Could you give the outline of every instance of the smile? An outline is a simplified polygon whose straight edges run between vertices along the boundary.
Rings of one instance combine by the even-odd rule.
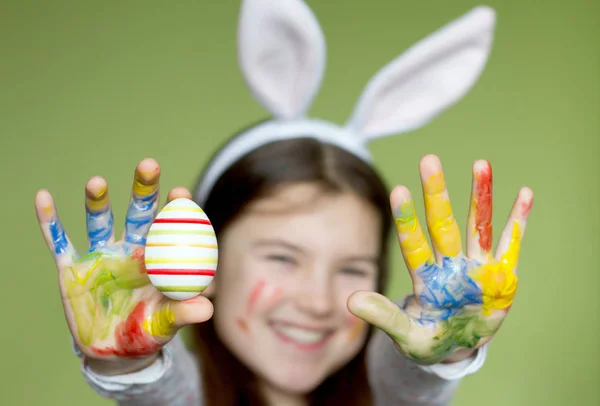
[[[316,329],[287,324],[288,323],[271,323],[270,326],[278,338],[285,343],[290,344],[303,351],[310,351],[322,348],[333,334],[333,330],[329,329]]]

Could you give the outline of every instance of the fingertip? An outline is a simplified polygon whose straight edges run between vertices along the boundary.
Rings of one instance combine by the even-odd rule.
[[[422,180],[424,181],[435,175],[441,174],[442,170],[442,165],[439,157],[433,154],[429,154],[422,157],[420,163],[419,168]]]
[[[168,192],[167,198],[167,202],[180,198],[192,199],[192,196],[190,192],[187,188],[183,187],[176,187],[172,189]]]
[[[488,160],[480,159],[476,160],[473,164],[473,172],[474,174],[478,174],[482,172],[491,170],[491,165]]]
[[[532,189],[526,186],[525,186],[520,189],[520,196],[525,200],[533,200],[534,194]]]
[[[419,165],[420,170],[423,170],[433,165],[436,165],[440,163],[440,160],[438,156],[434,154],[427,154],[423,156],[422,156],[420,160]]]
[[[35,200],[35,204],[36,212],[40,221],[48,221],[51,217],[55,210],[54,207],[54,202],[52,197],[49,191],[45,189],[40,189],[36,194]]]
[[[211,301],[205,297],[200,295],[193,298],[182,301],[176,303],[175,309],[176,313],[176,324],[180,327],[191,324],[204,322],[210,319],[214,313],[214,307]]]
[[[156,160],[152,158],[143,158],[138,164],[136,168],[136,172],[139,177],[145,181],[151,181],[157,179],[160,173],[160,166]]]
[[[103,177],[99,176],[92,176],[86,183],[86,195],[91,198],[95,199],[103,196],[107,191],[108,187],[108,183]]]
[[[520,208],[522,217],[528,216],[530,212],[533,205],[534,199],[534,194],[532,190],[528,187],[522,187],[519,193],[519,199],[521,207]]]
[[[377,305],[377,299],[378,293],[364,290],[354,291],[348,298],[347,301],[347,306],[349,310],[353,314],[358,317],[364,317],[366,313],[371,313]]]
[[[46,189],[41,189],[36,192],[35,201],[37,207],[38,204],[42,204],[50,202],[52,202],[52,198],[50,192]]]
[[[400,205],[406,201],[412,198],[410,191],[406,186],[402,185],[398,185],[391,190],[390,197],[390,204],[394,207]]]

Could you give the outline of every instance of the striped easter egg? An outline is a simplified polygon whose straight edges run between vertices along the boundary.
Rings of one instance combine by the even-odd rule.
[[[148,232],[145,248],[145,263],[148,275],[152,284],[167,297],[177,300],[185,300],[199,295],[213,280],[217,265],[218,255],[217,242],[214,230],[208,218],[202,209],[192,199],[180,198],[172,201],[165,206],[156,217]]]

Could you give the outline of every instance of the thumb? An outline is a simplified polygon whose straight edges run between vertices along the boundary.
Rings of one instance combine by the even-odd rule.
[[[347,303],[349,311],[355,315],[385,332],[392,338],[399,343],[406,343],[408,334],[413,320],[401,309],[394,303],[386,297],[376,292],[362,291],[357,291],[350,296]]]
[[[184,301],[167,300],[157,307],[150,317],[144,321],[144,329],[153,336],[158,339],[169,339],[180,329],[185,326],[191,324],[204,322],[211,318],[214,310],[213,305],[208,299],[202,296],[198,296]]]

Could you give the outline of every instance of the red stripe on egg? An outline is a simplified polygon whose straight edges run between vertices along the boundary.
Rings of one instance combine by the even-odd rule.
[[[159,223],[180,224],[194,224],[211,225],[210,221],[207,219],[184,218],[183,218],[159,218],[155,219],[154,223]]]
[[[146,271],[150,275],[191,275],[206,276],[210,276],[214,277],[215,273],[215,270],[205,269],[152,269]]]

